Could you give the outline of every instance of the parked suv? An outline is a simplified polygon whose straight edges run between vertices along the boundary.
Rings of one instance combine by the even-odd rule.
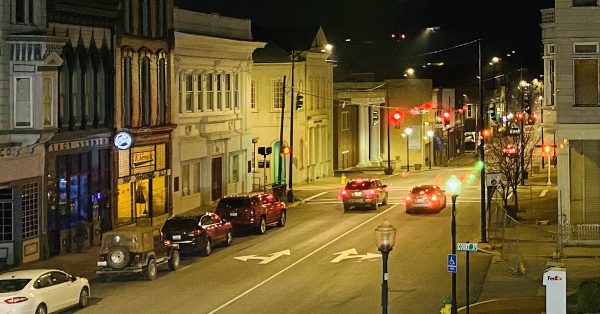
[[[162,231],[165,239],[171,240],[173,244],[178,244],[182,253],[197,252],[205,256],[210,255],[214,246],[221,244],[229,246],[233,243],[232,224],[224,220],[214,213],[206,212],[205,214],[189,216],[176,216],[168,219],[163,226]]]
[[[341,191],[340,196],[343,202],[344,210],[348,210],[354,206],[362,206],[369,207],[377,211],[379,203],[386,205],[388,201],[388,193],[387,186],[382,184],[378,179],[352,179],[346,183],[346,187]]]
[[[278,200],[272,193],[260,192],[255,192],[248,194],[236,195],[223,197],[219,201],[216,209],[216,213],[231,223],[234,229],[248,227],[254,229],[260,234],[264,234],[268,224],[276,224],[281,227],[285,226],[287,218],[286,205],[284,202]]]
[[[96,273],[106,282],[110,282],[113,276],[135,273],[141,273],[146,280],[154,280],[157,275],[157,267],[163,265],[168,265],[168,268],[173,271],[180,267],[180,258],[178,245],[172,243],[168,240],[163,240],[162,234],[159,230],[143,227],[129,227],[107,232],[103,234],[99,258],[97,264],[98,268]]]

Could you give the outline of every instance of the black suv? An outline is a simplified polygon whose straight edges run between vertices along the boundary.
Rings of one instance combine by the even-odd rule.
[[[161,265],[167,265],[171,271],[178,269],[180,264],[179,246],[168,240],[163,240],[162,233],[158,230],[152,228],[138,227],[131,227],[116,230],[104,233],[102,237],[102,243],[97,264],[98,268],[96,273],[106,282],[110,282],[113,276],[135,273],[141,273],[148,280],[154,280],[157,275],[157,267]]]
[[[379,203],[386,205],[388,201],[388,193],[387,186],[383,184],[377,179],[351,179],[346,185],[344,189],[341,191],[340,196],[343,202],[344,210],[348,210],[353,206],[366,206],[377,211]]]

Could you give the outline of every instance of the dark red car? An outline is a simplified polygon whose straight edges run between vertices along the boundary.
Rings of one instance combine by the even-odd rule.
[[[406,213],[413,214],[411,213],[430,212],[441,212],[442,209],[446,207],[446,196],[444,191],[437,186],[431,185],[421,185],[413,188],[406,197],[405,201]]]
[[[178,244],[182,253],[193,253],[198,252],[205,256],[210,255],[214,246],[219,245],[231,246],[233,239],[232,224],[224,220],[215,213],[208,212],[204,214],[191,216],[176,216],[168,219],[163,226],[162,230],[164,238]]]
[[[340,193],[340,197],[343,202],[344,210],[349,210],[352,206],[368,207],[374,210],[378,209],[379,204],[386,205],[388,201],[388,191],[387,186],[383,184],[377,179],[353,179],[348,181],[344,189]]]
[[[234,229],[243,228],[250,228],[255,230],[260,234],[265,234],[268,224],[276,224],[281,227],[285,226],[287,218],[287,213],[286,204],[275,197],[272,193],[262,192],[254,192],[249,194],[227,196],[220,199],[217,205],[216,213],[223,217],[232,224]]]

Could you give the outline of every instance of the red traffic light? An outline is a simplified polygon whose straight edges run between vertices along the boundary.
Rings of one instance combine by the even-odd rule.
[[[281,150],[281,155],[289,155],[291,152],[291,147],[287,146],[284,146]]]
[[[524,113],[520,112],[518,113],[517,114],[517,120],[522,120],[523,118],[523,114]]]
[[[402,113],[399,111],[394,111],[391,115],[390,119],[391,117],[392,122],[397,123],[399,123],[402,119]]]
[[[448,111],[444,111],[443,113],[443,117],[445,120],[449,120],[450,118],[450,113]]]

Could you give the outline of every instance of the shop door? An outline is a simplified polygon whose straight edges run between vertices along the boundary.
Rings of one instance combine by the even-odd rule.
[[[212,181],[211,192],[212,200],[215,201],[220,199],[222,195],[222,157],[212,158],[212,176],[211,174]]]

